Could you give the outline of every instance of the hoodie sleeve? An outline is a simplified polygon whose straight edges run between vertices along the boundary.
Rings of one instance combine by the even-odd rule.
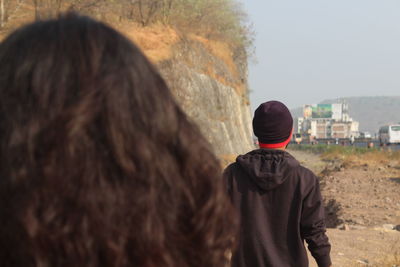
[[[301,222],[300,224],[302,237],[305,239],[308,245],[308,248],[315,259],[319,267],[327,267],[331,265],[330,252],[331,246],[325,233],[326,231],[325,221],[324,214],[324,209],[322,201],[318,179],[313,175],[314,181],[313,185],[311,189],[305,197],[303,201],[303,209],[301,217]]]

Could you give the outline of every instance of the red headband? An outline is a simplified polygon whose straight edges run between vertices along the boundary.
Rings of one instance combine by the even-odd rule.
[[[292,129],[288,139],[283,142],[280,143],[270,144],[259,143],[259,147],[262,148],[277,148],[286,147],[287,144],[291,141],[292,137],[293,129]]]

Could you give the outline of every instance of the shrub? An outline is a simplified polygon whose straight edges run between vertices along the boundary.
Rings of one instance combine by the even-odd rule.
[[[238,0],[107,0],[109,1],[101,0],[96,1],[90,0],[64,0],[65,4],[71,8],[91,15],[95,14],[99,18],[106,20],[116,14],[119,20],[128,20],[133,21],[144,27],[157,23],[161,23],[175,28],[183,32],[188,32],[201,35],[207,38],[223,40],[235,47],[244,48],[247,53],[251,52],[253,40],[253,32],[247,20],[247,16]],[[55,1],[63,1],[61,0],[52,0]]]

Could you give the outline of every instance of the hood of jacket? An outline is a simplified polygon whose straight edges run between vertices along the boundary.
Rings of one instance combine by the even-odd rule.
[[[289,173],[293,171],[293,169],[299,166],[299,162],[287,152],[282,150],[268,149],[256,149],[244,155],[239,156],[236,161],[239,165],[251,178],[261,189],[267,191],[275,188],[282,184],[287,178]]]

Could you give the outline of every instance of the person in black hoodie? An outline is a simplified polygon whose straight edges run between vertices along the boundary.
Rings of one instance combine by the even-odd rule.
[[[228,166],[224,172],[224,180],[226,184],[228,193],[240,219],[240,231],[238,239],[238,246],[232,257],[232,267],[308,267],[308,259],[304,244],[304,239],[308,244],[308,248],[315,259],[319,267],[326,267],[331,266],[330,251],[331,247],[326,234],[323,204],[317,177],[308,169],[300,165],[298,161],[285,150],[291,138],[293,126],[293,119],[288,109],[283,103],[276,101],[270,101],[260,105],[255,112],[253,120],[253,130],[259,141],[260,148],[238,157],[235,162]]]

